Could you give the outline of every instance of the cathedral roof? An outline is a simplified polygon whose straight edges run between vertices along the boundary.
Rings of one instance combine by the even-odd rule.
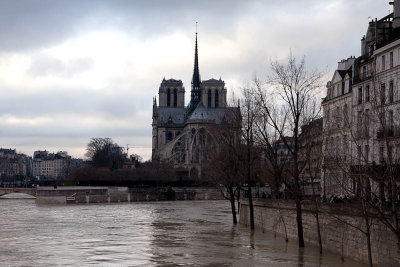
[[[204,82],[224,82],[220,79],[218,80],[214,78],[210,78],[212,79],[204,80],[202,81]]]
[[[185,123],[185,120],[186,108],[182,107],[177,107],[173,108],[169,107],[159,107],[158,110],[158,121],[156,122],[163,124],[181,124]]]
[[[181,80],[177,80],[172,78],[170,79],[164,81],[166,82],[183,82]]]
[[[224,120],[226,119],[227,111],[232,110],[229,108],[207,108],[201,103],[200,103],[193,112],[190,116],[187,121],[188,123],[192,122],[210,122],[214,123],[219,124]]]

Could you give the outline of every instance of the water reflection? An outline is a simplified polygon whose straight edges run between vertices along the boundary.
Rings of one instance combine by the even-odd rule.
[[[309,247],[299,250],[296,241],[292,240],[287,244],[281,236],[274,238],[273,234],[257,231],[251,232],[248,228],[241,226],[232,226],[228,202],[220,201],[198,202],[170,202],[92,205],[37,206],[33,200],[10,200],[0,199],[0,218],[0,237],[2,241],[0,248],[0,262],[8,266],[86,266],[95,264],[102,266],[183,266],[191,265],[198,266],[344,266],[362,266],[351,262],[342,263],[339,256],[326,253],[320,256],[318,249]]]

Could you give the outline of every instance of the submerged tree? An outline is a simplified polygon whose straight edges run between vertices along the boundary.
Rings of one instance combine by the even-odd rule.
[[[307,124],[316,119],[319,115],[320,109],[317,100],[317,96],[322,86],[322,82],[323,72],[317,70],[307,71],[304,58],[298,63],[291,53],[286,63],[282,63],[276,60],[271,62],[271,74],[268,79],[266,86],[257,83],[257,99],[262,115],[268,118],[268,122],[273,129],[276,130],[280,139],[288,150],[291,157],[291,165],[288,171],[293,179],[293,190],[296,203],[296,216],[299,246],[304,248],[304,242],[302,220],[302,207],[301,209],[302,193],[300,187],[300,175],[304,167],[300,162],[300,142],[301,126]],[[276,116],[276,108],[272,106],[269,100],[270,97],[277,97],[277,104],[281,106],[281,116]],[[287,138],[287,136],[291,136],[290,143]]]
[[[233,224],[237,224],[237,212],[235,202],[240,194],[237,193],[241,190],[242,178],[239,169],[241,165],[240,161],[240,121],[236,123],[224,123],[209,130],[210,136],[215,144],[216,151],[209,154],[205,169],[208,176],[216,185],[220,187],[221,192],[224,198],[230,201],[231,205]],[[236,114],[228,114],[232,116],[236,117]],[[240,118],[233,118],[237,120]]]
[[[240,107],[242,119],[241,132],[242,146],[242,156],[240,161],[243,165],[242,170],[243,177],[245,177],[249,202],[250,216],[250,225],[251,229],[255,229],[254,220],[254,211],[252,193],[252,187],[255,183],[255,177],[257,172],[257,168],[259,164],[260,154],[260,149],[256,147],[255,138],[257,113],[256,104],[256,97],[254,89],[249,85],[245,85],[242,89],[242,93],[243,97],[240,103]]]

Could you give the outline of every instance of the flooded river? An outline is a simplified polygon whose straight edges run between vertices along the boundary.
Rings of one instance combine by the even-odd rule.
[[[342,263],[339,256],[326,253],[320,257],[317,248],[309,246],[300,251],[295,240],[286,243],[282,237],[274,237],[271,233],[252,232],[244,226],[232,226],[229,201],[195,201],[140,203],[73,205],[56,205],[52,206],[36,205],[35,199],[0,199],[0,239],[2,243],[0,247],[0,266],[171,266],[322,266],[362,266],[349,261]]]

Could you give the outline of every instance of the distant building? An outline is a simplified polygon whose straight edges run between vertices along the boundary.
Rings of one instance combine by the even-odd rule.
[[[32,165],[32,171],[34,177],[40,177],[53,178],[57,179],[66,177],[69,173],[70,170],[71,158],[66,151],[60,151],[54,154],[47,151],[35,151],[33,156]]]
[[[184,103],[185,89],[181,80],[169,79],[163,79],[159,88],[159,106],[154,98],[153,102],[152,160],[170,163],[175,167],[186,169],[192,177],[200,177],[202,173],[202,166],[207,160],[207,155],[215,150],[215,144],[209,134],[209,129],[225,121],[227,117],[227,113],[234,113],[239,110],[236,108],[228,108],[226,99],[227,93],[224,82],[220,79],[213,79],[201,81],[198,62],[197,32],[196,35],[194,70],[191,85],[191,99],[189,105],[185,107]]]
[[[2,185],[19,184],[19,185],[25,183],[29,174],[30,168],[29,164],[30,162],[30,158],[23,154],[17,153],[15,149],[8,149],[0,148],[0,182]]]
[[[322,148],[323,140],[323,119],[321,118],[312,121],[309,123],[301,127],[301,134],[299,137],[299,141],[300,145],[299,150],[299,164],[302,168],[299,178],[303,192],[303,196],[308,197],[316,195],[320,195],[321,189],[321,169],[323,158]]]

